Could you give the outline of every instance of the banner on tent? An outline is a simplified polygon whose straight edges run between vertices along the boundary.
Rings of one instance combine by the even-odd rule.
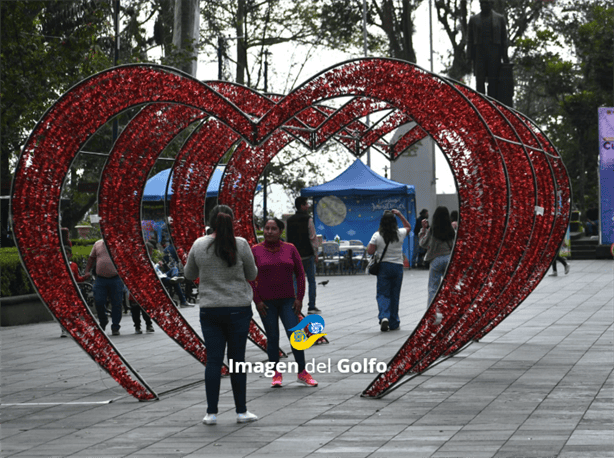
[[[384,211],[396,208],[404,214],[413,228],[415,224],[415,199],[413,195],[383,196],[331,196],[319,198],[314,198],[314,221],[317,233],[322,235],[325,240],[333,240],[337,235],[343,240],[360,240],[366,246],[375,232],[379,229],[379,222]],[[413,249],[413,231],[410,231],[410,235],[404,243],[403,253],[410,259]]]
[[[599,172],[600,172],[600,226],[601,244],[610,244],[614,243],[614,215],[613,211],[614,207],[614,108],[601,107],[599,110],[599,126],[600,160]]]

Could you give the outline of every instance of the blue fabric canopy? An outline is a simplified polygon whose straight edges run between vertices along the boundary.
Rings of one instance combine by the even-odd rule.
[[[160,172],[148,180],[146,184],[143,197],[143,201],[160,201],[164,199],[167,183],[171,170],[170,168]],[[208,185],[206,197],[218,197],[219,189],[225,166],[218,166],[214,171]],[[172,175],[169,185],[169,190],[168,199],[173,193],[172,188]]]
[[[375,173],[358,158],[351,166],[330,182],[321,185],[303,189],[301,195],[307,197],[312,197],[314,202],[314,221],[317,233],[322,235],[325,240],[333,240],[337,235],[343,240],[360,240],[366,246],[374,233],[379,229],[379,222],[385,210],[397,209],[403,213],[413,228],[416,220],[415,195],[415,187],[390,180]],[[412,229],[404,243],[403,251],[408,260],[412,259],[414,248],[414,235]]]
[[[358,158],[353,164],[337,177],[331,181],[321,185],[303,189],[300,195],[310,197],[320,197],[330,195],[340,196],[373,195],[408,194],[415,194],[415,190],[413,185],[402,184],[383,177],[374,172]]]

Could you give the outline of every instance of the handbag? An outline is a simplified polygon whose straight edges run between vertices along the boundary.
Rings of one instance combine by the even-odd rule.
[[[374,254],[371,258],[368,264],[366,269],[367,273],[373,275],[377,276],[379,272],[381,259],[384,257],[388,246],[387,242],[386,245],[382,253],[382,254],[381,258],[378,258],[377,254]]]

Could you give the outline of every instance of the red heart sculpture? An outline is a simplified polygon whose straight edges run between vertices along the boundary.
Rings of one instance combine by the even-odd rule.
[[[91,315],[77,289],[61,247],[59,206],[62,184],[76,155],[89,137],[114,116],[131,107],[146,105],[119,137],[105,167],[99,194],[99,213],[105,242],[122,278],[131,293],[166,333],[203,364],[207,356],[201,339],[177,311],[155,276],[141,236],[140,203],[145,182],[158,155],[173,137],[195,121],[201,123],[178,154],[173,173],[174,192],[170,207],[172,233],[176,248],[187,252],[193,241],[204,232],[204,200],[208,180],[221,157],[232,147],[237,147],[226,168],[219,199],[235,209],[237,234],[255,241],[252,223],[253,195],[264,167],[286,144],[297,139],[312,149],[333,138],[359,156],[369,146],[392,158],[420,139],[431,134],[447,157],[457,182],[461,219],[456,244],[444,281],[427,313],[388,366],[365,390],[362,396],[381,397],[396,387],[404,375],[423,371],[440,356],[456,351],[472,339],[484,336],[519,305],[543,278],[563,239],[570,218],[570,185],[561,157],[541,131],[526,117],[468,88],[425,71],[407,62],[383,59],[361,59],[339,65],[316,76],[284,98],[267,98],[241,86],[216,81],[204,84],[168,68],[148,65],[117,67],[83,81],[58,100],[33,130],[18,163],[12,193],[12,212],[16,241],[25,267],[43,302],[88,354],[132,395],[142,400],[158,397],[129,366]],[[394,145],[387,144],[384,136],[408,121],[416,125]],[[380,123],[368,129],[359,119],[377,111],[385,113]],[[436,307],[446,317],[438,327],[430,323]],[[339,110],[327,106],[328,99],[347,100]],[[260,331],[253,328],[252,339],[262,346]]]

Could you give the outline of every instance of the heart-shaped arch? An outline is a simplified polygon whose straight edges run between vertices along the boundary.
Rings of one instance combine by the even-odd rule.
[[[429,310],[387,368],[362,394],[378,398],[391,390],[405,374],[424,370],[441,355],[457,350],[470,339],[482,337],[519,305],[541,280],[561,243],[569,220],[570,184],[559,154],[535,125],[520,114],[491,101],[472,90],[429,73],[407,62],[381,59],[361,59],[339,65],[319,74],[284,98],[269,99],[239,86],[220,82],[204,84],[171,69],[147,65],[118,67],[94,76],[72,88],[45,115],[33,131],[18,162],[12,193],[12,211],[16,240],[23,263],[43,302],[88,354],[134,397],[153,400],[155,393],[129,367],[90,314],[74,284],[66,258],[60,249],[59,201],[62,184],[75,157],[90,136],[114,116],[131,107],[149,104],[134,121],[138,125],[146,119],[160,127],[153,129],[126,128],[127,132],[116,144],[105,169],[99,197],[104,238],[122,278],[145,310],[164,293],[160,287],[147,292],[142,286],[152,274],[140,231],[140,213],[133,204],[141,197],[121,198],[118,186],[128,186],[130,176],[143,183],[160,147],[147,148],[167,126],[172,133],[199,119],[207,118],[199,141],[213,141],[218,150],[202,162],[189,146],[177,159],[174,196],[171,205],[172,220],[198,222],[191,233],[191,224],[173,225],[173,238],[185,251],[202,231],[204,205],[197,207],[182,198],[194,189],[196,175],[210,177],[216,154],[237,146],[237,157],[230,160],[222,185],[221,197],[233,203],[238,219],[237,234],[253,240],[252,201],[257,180],[266,164],[287,143],[295,138],[314,148],[333,137],[359,155],[366,147],[373,145],[392,158],[427,134],[433,137],[447,157],[458,185],[461,222],[447,274]],[[178,313],[172,317],[153,314],[152,318],[173,338],[202,362],[207,361],[202,342]],[[392,113],[378,126],[369,129],[358,120],[363,115],[387,109]],[[408,121],[416,124],[401,140],[390,146],[383,136]],[[349,96],[352,100],[336,111],[326,106],[327,99]],[[446,317],[438,327],[430,323],[436,306]],[[143,147],[139,155],[129,152],[139,141]],[[138,161],[139,171],[130,170],[133,161]],[[66,267],[48,270],[49,265]]]

